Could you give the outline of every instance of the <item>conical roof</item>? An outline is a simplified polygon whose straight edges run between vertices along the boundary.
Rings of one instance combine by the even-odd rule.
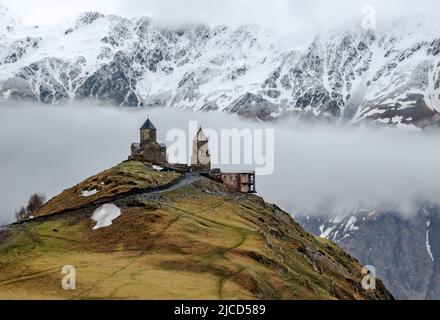
[[[199,127],[199,128],[196,135],[194,139],[198,141],[206,141],[207,143],[208,139],[207,136],[206,136],[201,127]]]
[[[142,130],[145,129],[156,129],[156,128],[152,122],[151,122],[149,118],[148,117],[145,123],[144,123],[140,129]]]

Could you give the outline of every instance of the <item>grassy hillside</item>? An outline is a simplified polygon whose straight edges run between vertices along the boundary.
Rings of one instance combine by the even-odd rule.
[[[119,195],[130,191],[134,189],[141,189],[157,187],[170,183],[178,178],[180,174],[172,172],[159,172],[138,161],[126,161],[110,169],[89,178],[77,185],[64,191],[59,195],[50,200],[42,209],[35,213],[35,216],[43,216],[48,215],[68,209],[79,207],[92,203],[100,199]],[[84,192],[89,192],[93,191],[97,193],[88,196],[84,196]]]
[[[106,299],[387,299],[391,297],[379,280],[376,290],[365,291],[361,285],[361,265],[332,243],[316,239],[301,229],[288,214],[273,205],[267,204],[258,196],[235,193],[212,181],[203,178],[194,183],[171,191],[164,191],[152,197],[133,195],[113,202],[123,213],[110,226],[93,230],[95,223],[90,217],[95,208],[82,201],[83,208],[16,225],[0,237],[0,298]],[[161,184],[176,178],[175,174],[153,172],[138,163],[126,164],[91,178],[71,189],[65,191],[46,205],[39,214],[58,212],[70,206],[77,207],[78,192],[99,186],[102,177],[111,177],[113,187],[100,191],[111,195],[113,190],[126,190],[133,186],[118,185],[112,177],[125,181],[127,175],[140,183],[136,185]],[[64,265],[74,265],[77,272],[77,289],[66,291],[61,288],[61,270]],[[141,171],[132,173],[130,167]]]

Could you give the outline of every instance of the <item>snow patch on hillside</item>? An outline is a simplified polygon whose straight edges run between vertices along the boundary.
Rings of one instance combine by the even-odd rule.
[[[94,190],[84,190],[81,194],[82,197],[89,197],[94,195],[98,193],[100,191],[96,189],[92,189]]]
[[[112,204],[105,204],[99,208],[95,210],[92,216],[92,220],[96,222],[96,224],[93,228],[93,230],[109,226],[112,224],[113,220],[120,216],[121,214],[121,210],[116,205]]]
[[[430,226],[430,221],[428,217],[426,220],[427,231],[426,232],[426,245],[427,251],[432,261],[434,262],[434,259],[431,248],[429,236]]]

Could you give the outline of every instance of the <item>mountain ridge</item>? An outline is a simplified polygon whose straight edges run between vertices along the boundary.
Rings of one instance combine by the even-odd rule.
[[[365,31],[358,27],[319,34],[302,48],[283,37],[276,36],[252,24],[236,27],[189,24],[177,27],[161,26],[149,18],[126,18],[94,12],[80,14],[74,21],[51,27],[27,27],[17,23],[0,28],[0,43],[3,53],[0,57],[0,96],[4,100],[14,99],[56,104],[67,100],[87,98],[110,101],[117,105],[138,106],[166,106],[203,111],[222,111],[238,113],[245,116],[267,121],[289,116],[326,119],[356,123],[367,121],[383,124],[421,128],[438,124],[440,120],[440,28],[413,22],[419,29],[412,29],[412,24],[398,22],[376,31]]]
[[[299,215],[294,217],[303,228],[314,235],[328,239],[340,245],[363,263],[374,266],[386,285],[397,299],[435,300],[440,298],[439,266],[438,261],[439,253],[438,238],[440,223],[440,209],[434,205],[425,204],[419,206],[413,213],[405,215],[391,210],[384,210],[379,208],[365,209],[358,208],[349,212],[345,212],[335,216],[325,212],[313,215]]]

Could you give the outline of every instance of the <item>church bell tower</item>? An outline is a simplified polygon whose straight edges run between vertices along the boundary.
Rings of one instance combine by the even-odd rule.
[[[211,159],[209,150],[208,139],[202,129],[203,128],[199,128],[196,135],[193,140],[193,144],[191,161],[191,165],[199,170],[209,171],[211,168]]]
[[[157,130],[156,128],[151,121],[150,121],[148,117],[146,121],[140,129],[140,139],[141,145],[147,144],[150,143],[156,143],[156,138],[157,140],[156,134]]]

